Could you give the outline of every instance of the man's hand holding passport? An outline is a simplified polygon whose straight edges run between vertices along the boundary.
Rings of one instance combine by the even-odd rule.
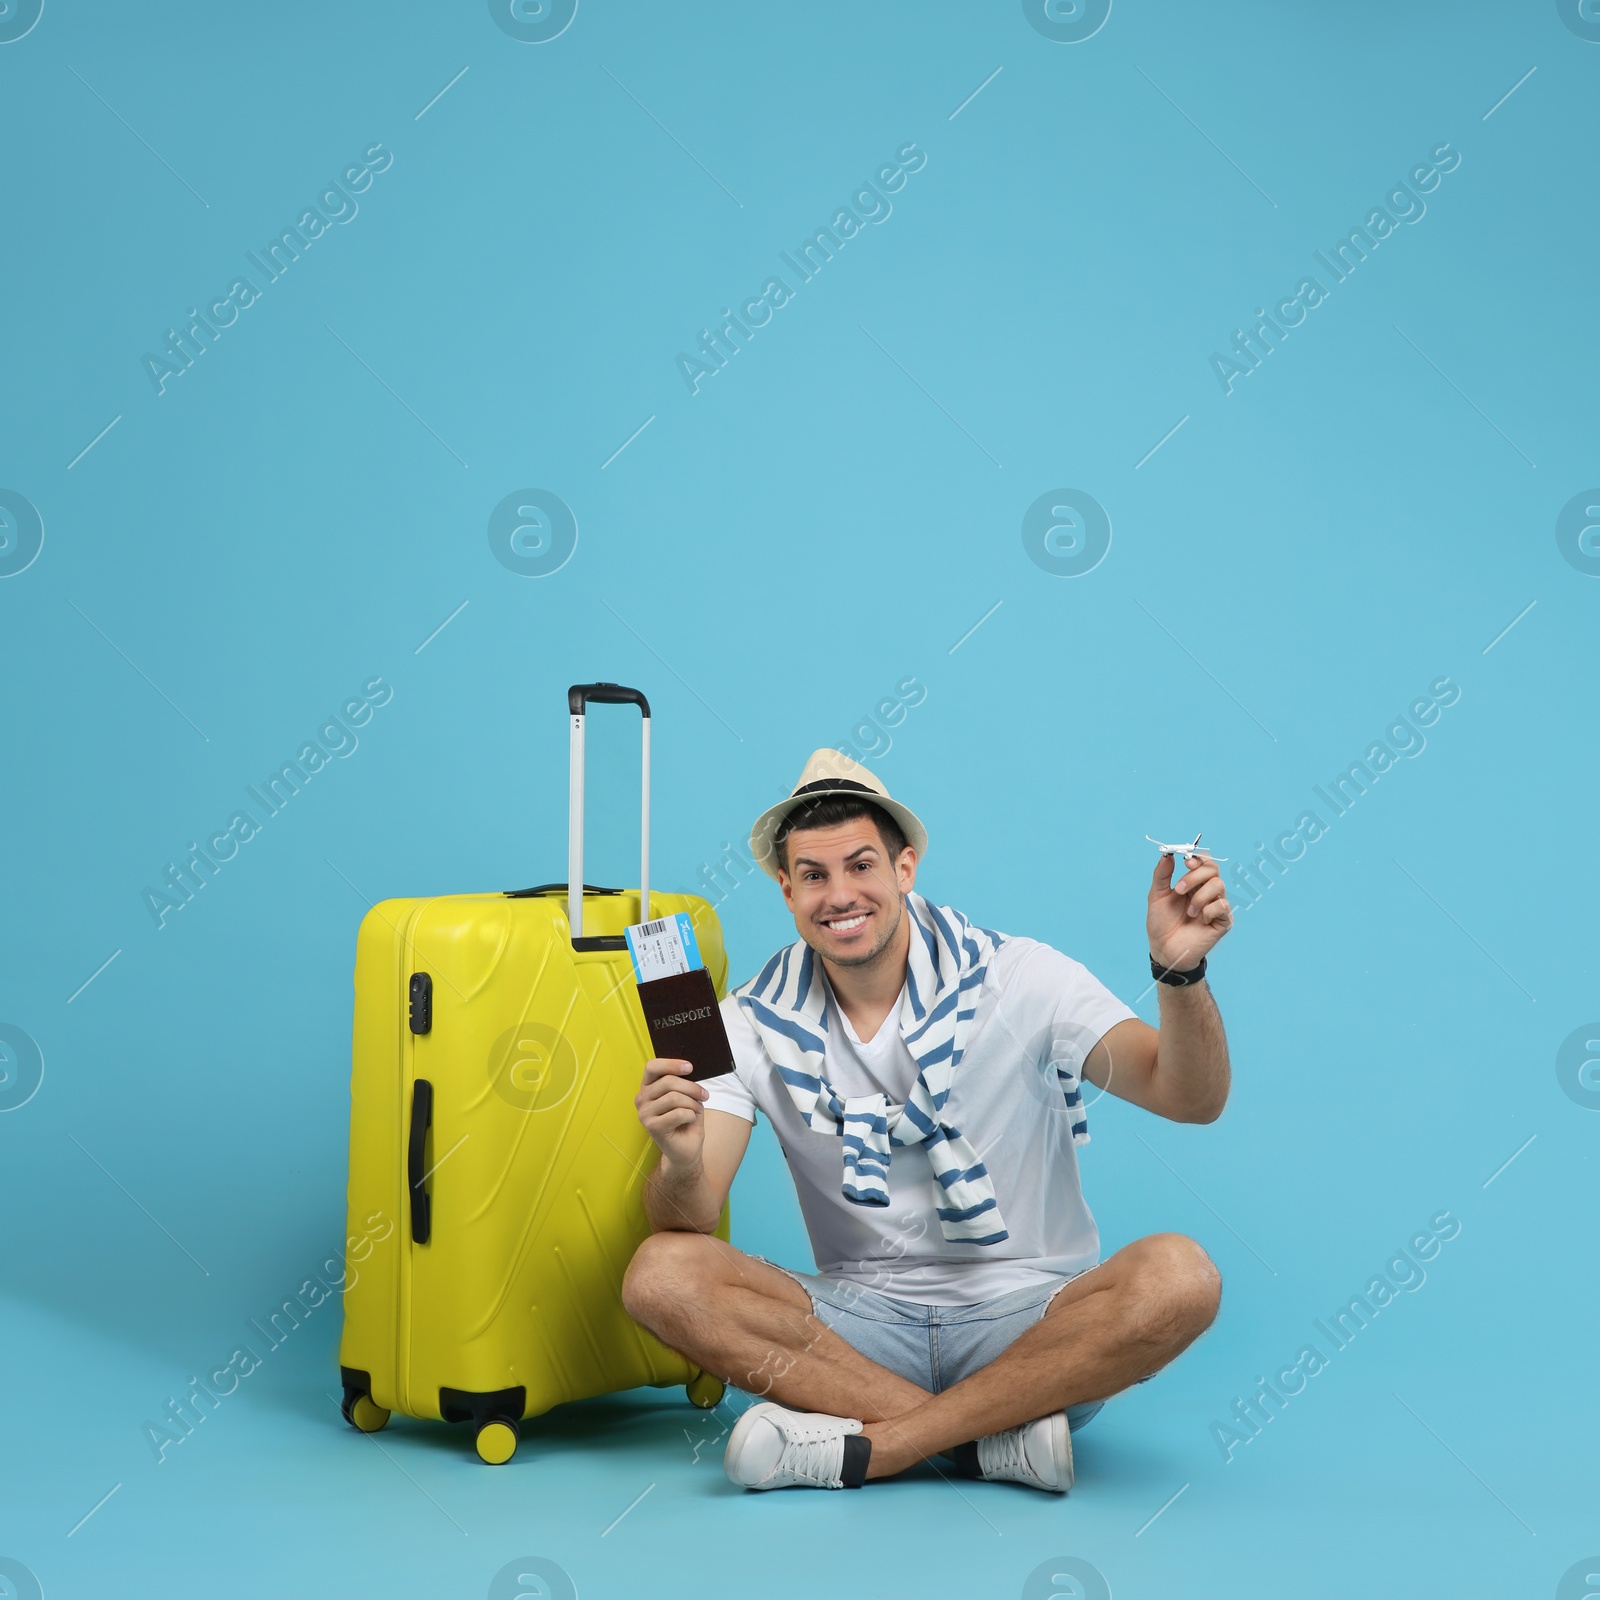
[[[656,1058],[684,1060],[691,1064],[690,1080],[697,1081],[734,1071],[734,1062],[711,979],[702,961],[690,918],[685,912],[628,927],[626,933],[640,1000]]]

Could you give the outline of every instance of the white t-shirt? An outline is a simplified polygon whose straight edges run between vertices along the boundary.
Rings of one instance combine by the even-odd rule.
[[[1099,1234],[1081,1192],[1070,1114],[1056,1068],[1078,1078],[1084,1058],[1112,1025],[1136,1015],[1077,962],[1039,941],[1009,936],[991,959],[946,1108],[947,1119],[964,1134],[986,1166],[1010,1237],[991,1246],[944,1240],[936,1217],[937,1191],[926,1153],[918,1146],[892,1146],[886,1208],[853,1204],[841,1193],[843,1139],[809,1128],[787,1092],[752,1022],[731,995],[721,1006],[736,1065],[736,1072],[707,1080],[707,1107],[755,1121],[758,1108],[768,1117],[788,1161],[820,1274],[898,1298],[942,1307],[971,1304],[1086,1269],[1099,1261]],[[829,991],[826,1074],[841,1098],[881,1092],[900,1105],[915,1081],[917,1066],[900,1034],[898,1001],[872,1039],[861,1041]]]

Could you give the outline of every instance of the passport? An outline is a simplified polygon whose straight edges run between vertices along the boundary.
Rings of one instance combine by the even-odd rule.
[[[691,1081],[699,1081],[733,1071],[735,1065],[710,974],[704,967],[638,982],[637,991],[656,1058],[686,1060],[692,1063]]]

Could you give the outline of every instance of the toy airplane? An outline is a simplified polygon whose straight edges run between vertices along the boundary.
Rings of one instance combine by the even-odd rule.
[[[1147,841],[1157,844],[1161,856],[1186,857],[1192,854],[1197,854],[1201,834],[1197,833],[1193,840],[1187,843],[1168,844],[1155,839],[1147,834]],[[1217,857],[1206,851],[1206,856],[1213,860],[1226,860],[1229,858]]]

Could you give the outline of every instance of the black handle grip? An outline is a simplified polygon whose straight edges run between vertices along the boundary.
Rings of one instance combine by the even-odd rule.
[[[640,690],[606,682],[573,685],[568,690],[569,714],[584,715],[588,701],[613,704],[635,704],[640,708],[643,716],[647,718],[651,715],[648,701]]]
[[[508,898],[526,898],[553,895],[565,896],[569,886],[565,881],[557,883],[548,883],[514,891],[503,891],[504,896]],[[583,889],[584,895],[609,896],[619,896],[624,893],[623,889],[592,885],[585,882]]]
[[[427,1244],[431,1231],[431,1212],[430,1199],[425,1187],[426,1174],[424,1166],[427,1130],[431,1127],[433,1094],[431,1081],[415,1079],[408,1149],[408,1185],[410,1193],[411,1231],[413,1241]]]

